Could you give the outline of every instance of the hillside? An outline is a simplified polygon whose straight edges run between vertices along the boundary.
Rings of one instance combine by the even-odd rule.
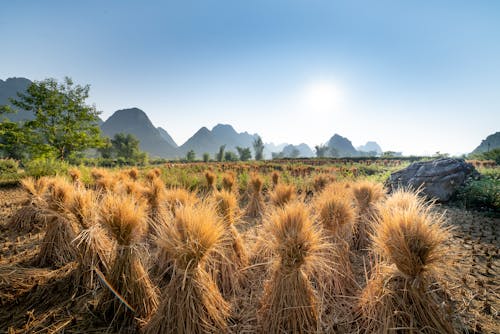
[[[481,144],[475,149],[471,152],[472,154],[479,153],[488,152],[486,151],[492,150],[496,148],[500,148],[500,132],[496,132],[496,133],[489,135],[486,139],[482,140]]]
[[[24,93],[29,86],[32,82],[28,79],[24,78],[9,78],[4,81],[0,79],[0,105],[11,105],[9,98],[17,99],[17,92]],[[14,122],[25,120],[33,119],[34,115],[30,112],[22,110],[18,111],[18,113],[5,115],[7,118]]]
[[[182,145],[179,147],[181,154],[185,154],[190,150],[195,150],[196,155],[200,157],[204,153],[208,153],[213,157],[219,150],[220,146],[226,145],[225,151],[236,151],[236,146],[245,147],[249,147],[253,150],[253,142],[257,135],[250,135],[249,133],[245,132],[240,133],[236,132],[232,126],[227,124],[217,124],[211,131],[204,127],[199,130]]]
[[[333,134],[335,135],[330,138],[327,145],[332,153],[335,152],[334,156],[335,155],[339,157],[351,157],[359,155],[359,152],[355,149],[350,140],[337,134]]]
[[[382,154],[383,153],[382,149],[379,144],[374,141],[369,141],[364,145],[360,145],[362,146],[357,147],[357,150],[361,152],[365,152],[367,153],[374,152],[378,155]]]
[[[164,138],[160,132],[151,122],[146,114],[141,110],[137,108],[126,109],[118,110],[101,125],[101,129],[104,135],[112,137],[117,133],[129,133],[134,135],[140,140],[140,149],[147,152],[152,156],[168,158],[174,158],[179,156],[177,148],[173,146],[166,140]]]

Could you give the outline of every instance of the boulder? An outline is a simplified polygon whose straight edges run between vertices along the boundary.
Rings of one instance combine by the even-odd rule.
[[[391,191],[400,187],[416,189],[421,187],[422,193],[431,198],[435,198],[439,201],[444,202],[448,201],[458,189],[470,177],[476,177],[478,173],[473,166],[462,159],[446,158],[443,158],[432,161],[418,162],[413,163],[405,169],[392,173],[386,183],[387,188]]]

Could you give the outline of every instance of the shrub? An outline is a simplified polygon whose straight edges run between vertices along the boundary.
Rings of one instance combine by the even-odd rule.
[[[28,175],[33,177],[52,176],[63,174],[66,174],[69,168],[69,164],[63,161],[57,160],[54,158],[39,158],[30,161],[25,164],[25,170]]]
[[[468,180],[465,185],[460,188],[455,196],[455,201],[469,209],[491,210],[495,212],[500,212],[500,178],[489,175],[482,175],[480,179],[476,180],[472,179]]]
[[[17,173],[18,167],[19,169],[19,165],[18,161],[11,159],[0,159],[0,174],[6,174]]]

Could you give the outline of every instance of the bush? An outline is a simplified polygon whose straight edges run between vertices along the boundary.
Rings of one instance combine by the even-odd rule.
[[[30,161],[25,164],[25,168],[26,174],[33,177],[51,176],[68,173],[67,172],[70,166],[67,162],[62,161],[52,158],[39,158]]]
[[[496,213],[500,213],[500,179],[498,175],[482,175],[479,180],[469,179],[464,186],[460,188],[455,197],[456,201],[467,208],[474,209],[492,211]]]
[[[0,159],[0,174],[13,174],[17,173],[18,167],[19,169],[19,165],[18,161],[11,159]]]

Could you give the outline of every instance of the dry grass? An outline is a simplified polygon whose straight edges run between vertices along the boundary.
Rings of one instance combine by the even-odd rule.
[[[270,194],[270,200],[272,204],[277,207],[283,207],[297,198],[295,187],[292,185],[278,184]]]
[[[366,250],[369,246],[369,236],[372,232],[372,223],[376,204],[384,198],[385,192],[382,184],[370,181],[357,181],[352,188],[353,194],[357,204],[358,212],[358,219],[355,232],[354,245],[355,249],[360,250]]]
[[[250,192],[248,205],[246,210],[246,214],[250,217],[257,218],[262,216],[264,209],[264,202],[261,194],[263,185],[263,180],[260,176],[255,174],[251,176],[250,183]]]
[[[135,317],[145,319],[153,313],[159,303],[156,291],[145,269],[141,260],[144,256],[138,244],[144,237],[146,229],[146,207],[143,202],[136,201],[133,197],[126,195],[118,195],[109,193],[105,196],[102,202],[100,213],[100,220],[110,231],[117,242],[117,254],[106,278],[106,288],[99,302],[99,307],[107,321],[111,322],[115,328],[124,328],[135,325]]]
[[[407,199],[412,196],[406,193],[403,207],[398,208],[381,206],[378,213],[378,222],[373,238],[373,251],[379,255],[383,262],[377,264],[370,280],[360,296],[359,306],[362,317],[362,328],[365,333],[386,333],[401,328],[406,332],[441,333],[455,333],[449,317],[442,307],[445,302],[442,287],[435,284],[439,280],[442,270],[449,270],[450,251],[445,242],[450,236],[448,229],[444,228],[442,216],[432,213],[432,207],[424,204],[416,198],[412,201]],[[396,199],[387,199],[389,203],[400,200],[403,194],[398,193]]]
[[[222,294],[225,299],[234,299],[241,289],[245,279],[243,270],[248,264],[248,257],[244,243],[235,226],[239,209],[236,196],[224,190],[214,195],[215,204],[217,213],[224,223],[224,238],[225,242],[222,246],[220,252],[215,254],[209,265],[213,278]]]
[[[320,231],[314,226],[306,207],[300,203],[294,203],[276,210],[269,218],[270,232],[268,244],[272,250],[273,258],[269,279],[265,282],[263,295],[261,299],[261,306],[258,312],[259,331],[263,333],[316,333],[319,329],[319,300],[311,283],[312,272],[317,272],[320,266],[326,266],[323,258],[325,247]]]
[[[227,172],[223,175],[222,184],[222,188],[227,191],[230,192],[235,192],[237,189],[236,178],[234,173],[232,172]]]
[[[195,194],[188,191],[188,190],[181,188],[175,188],[173,189],[168,189],[165,194],[165,201],[168,211],[175,215],[177,210],[182,207],[192,205],[198,202],[198,200]]]
[[[207,184],[206,185],[207,192],[212,192],[216,190],[216,174],[215,174],[211,171],[206,171],[204,175]]]
[[[274,170],[271,176],[273,188],[274,188],[278,185],[280,177],[280,176],[279,172],[275,171]]]
[[[211,254],[218,251],[224,236],[224,228],[222,223],[216,215],[212,207],[204,205],[194,207],[193,205],[179,208],[173,223],[163,230],[158,246],[174,260],[174,266],[173,277],[163,292],[160,306],[157,312],[148,323],[144,329],[144,333],[223,333],[228,331],[227,322],[229,314],[229,306],[223,298],[209,273],[205,270],[205,266]]]

